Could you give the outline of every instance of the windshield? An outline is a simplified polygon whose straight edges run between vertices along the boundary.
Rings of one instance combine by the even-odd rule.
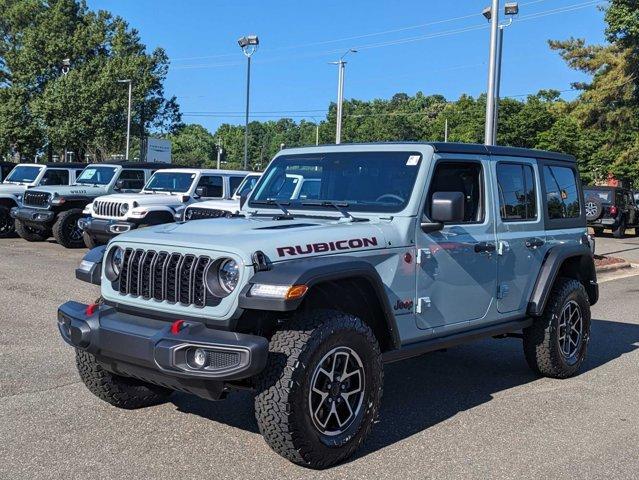
[[[39,166],[16,166],[11,172],[7,178],[6,177],[5,183],[33,183],[36,179],[38,175],[43,167]]]
[[[276,208],[276,203],[292,208],[316,209],[320,207],[334,210],[335,202],[353,211],[388,212],[399,212],[405,207],[411,196],[421,160],[421,154],[409,152],[336,152],[330,153],[299,155],[284,155],[277,158],[270,164],[250,201],[249,206],[262,208],[266,205]]]
[[[252,191],[260,177],[259,175],[250,175],[245,177],[233,194],[233,196],[238,197],[242,195],[243,193]]]
[[[177,192],[181,193],[188,192],[197,174],[191,173],[161,172],[157,172],[152,177],[145,187],[144,191],[154,191]]]
[[[95,167],[91,166],[84,169],[81,174],[76,180],[76,184],[106,185],[110,183],[116,172],[116,167]]]
[[[584,189],[584,197],[586,198],[593,197],[598,198],[602,201],[612,203],[612,198],[613,192],[610,190],[588,189]]]

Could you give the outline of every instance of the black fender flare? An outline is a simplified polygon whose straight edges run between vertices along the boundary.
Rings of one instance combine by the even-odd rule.
[[[103,245],[91,249],[83,258],[79,266],[75,271],[76,278],[79,280],[96,285],[101,285],[101,277],[103,261],[107,246]]]
[[[243,309],[280,312],[288,312],[295,311],[303,301],[304,297],[290,300],[275,298],[268,298],[251,296],[250,289],[255,284],[282,285],[305,285],[310,289],[315,285],[329,281],[359,278],[368,281],[379,301],[383,312],[385,325],[391,336],[391,343],[395,348],[399,348],[400,342],[395,315],[389,303],[385,288],[380,276],[372,264],[356,257],[344,256],[327,256],[287,261],[271,265],[269,270],[259,271],[248,282],[239,295],[239,307]]]
[[[578,264],[577,272],[579,279],[585,288],[591,305],[597,304],[599,293],[593,256],[588,243],[576,245],[564,244],[551,247],[546,254],[528,304],[528,314],[532,316],[541,316],[544,310],[552,289],[562,265],[568,260],[574,259]]]

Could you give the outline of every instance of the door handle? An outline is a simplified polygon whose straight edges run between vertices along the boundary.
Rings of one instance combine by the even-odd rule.
[[[483,242],[481,242],[474,245],[474,252],[477,253],[485,253],[483,252],[491,253],[496,251],[496,247],[495,244],[491,243]]]
[[[532,249],[538,248],[544,245],[545,243],[546,242],[542,239],[538,238],[531,238],[526,240],[525,244],[527,248]]]

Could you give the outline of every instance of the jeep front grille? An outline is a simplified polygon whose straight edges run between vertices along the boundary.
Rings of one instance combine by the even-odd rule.
[[[213,209],[197,207],[193,207],[187,209],[185,216],[186,220],[191,220],[204,219],[225,217],[230,215],[228,211],[223,210]]]
[[[123,204],[122,202],[102,201],[94,201],[93,206],[94,211],[97,216],[112,217],[121,217],[120,208]]]
[[[207,304],[207,294],[205,282],[205,275],[207,267],[212,261],[211,257],[188,254],[168,253],[169,252],[126,248],[117,289],[120,294],[173,303],[203,307]],[[216,299],[212,297],[211,301]]]
[[[23,197],[23,204],[26,206],[35,207],[39,208],[48,207],[49,197],[50,199],[50,193],[46,192],[26,191]]]

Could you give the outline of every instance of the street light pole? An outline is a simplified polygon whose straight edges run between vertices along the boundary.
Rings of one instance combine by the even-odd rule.
[[[344,85],[345,69],[346,62],[343,59],[350,53],[357,53],[356,49],[350,49],[342,55],[338,61],[330,63],[338,66],[338,85],[337,98],[336,121],[336,144],[341,144],[343,109]]]
[[[250,89],[251,61],[252,55],[256,52],[259,45],[259,38],[255,35],[249,35],[243,37],[238,40],[238,43],[247,59],[247,73],[246,96],[245,125],[244,140],[244,170],[248,170],[248,148],[249,126]]]
[[[495,87],[497,71],[498,26],[499,22],[499,0],[492,0],[492,6],[490,12],[491,31],[490,38],[489,68],[485,127],[485,145],[495,145],[494,135],[495,107],[496,102],[495,95]]]
[[[126,146],[126,152],[125,157],[127,161],[129,160],[130,144],[131,115],[132,105],[132,79],[123,79],[121,80],[117,80],[118,83],[128,83],[128,98],[127,121]]]
[[[491,34],[489,68],[489,74],[487,96],[485,133],[485,145],[495,145],[498,131],[498,122],[502,65],[504,30],[513,23],[512,17],[519,13],[519,6],[517,2],[507,2],[505,5],[505,15],[510,17],[508,22],[502,25],[499,24],[499,0],[492,0],[492,6],[484,9],[483,14],[491,23]]]

